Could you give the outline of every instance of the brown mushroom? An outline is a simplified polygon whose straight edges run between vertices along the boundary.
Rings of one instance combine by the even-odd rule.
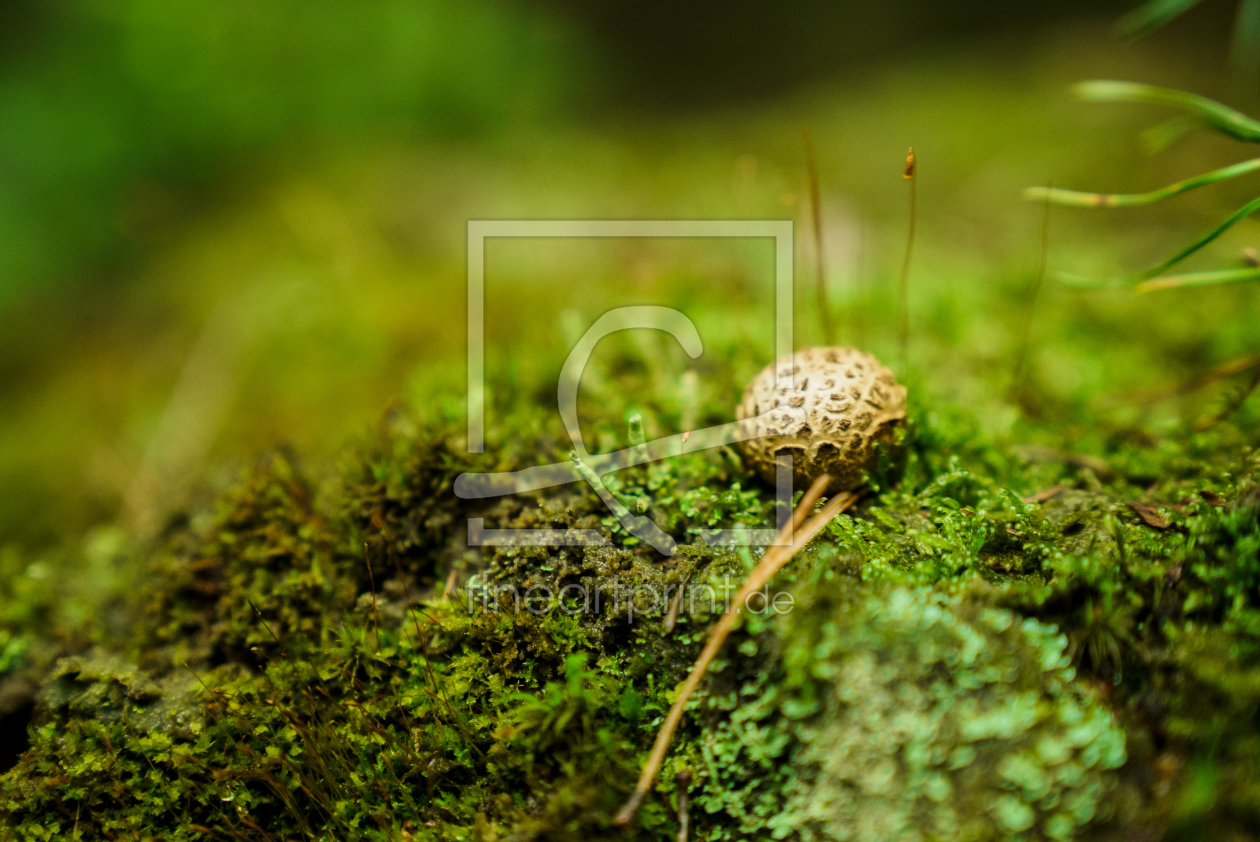
[[[850,347],[808,347],[781,358],[761,371],[749,384],[737,413],[737,420],[751,419],[756,436],[739,444],[746,465],[771,484],[775,481],[777,459],[788,452],[793,456],[794,486],[803,489],[824,472],[834,477],[827,493],[856,489],[875,466],[877,443],[894,450],[899,442],[898,430],[905,422],[906,387],[898,385],[892,373],[873,356]]]

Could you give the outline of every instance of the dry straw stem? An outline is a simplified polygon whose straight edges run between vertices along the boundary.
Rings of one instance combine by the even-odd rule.
[[[814,245],[815,249],[816,287],[817,305],[819,310],[821,327],[825,345],[835,345],[835,331],[828,302],[820,188],[815,152],[811,134],[808,129],[803,127],[802,131],[806,147]]]
[[[1260,385],[1260,367],[1253,367],[1252,372],[1246,383],[1233,395],[1227,400],[1222,408],[1213,414],[1196,422],[1194,429],[1198,431],[1204,430],[1225,419],[1239,409],[1246,400]]]
[[[1037,298],[1044,279],[1047,260],[1050,210],[1051,201],[1048,193],[1044,203],[1038,262],[1026,294],[1020,330],[1016,361],[1012,378],[1012,393],[1018,393],[1021,385],[1029,351],[1032,324]],[[1054,189],[1047,186],[1047,190]]]
[[[676,775],[676,782],[679,788],[678,803],[678,813],[679,831],[676,838],[678,842],[688,842],[690,822],[689,818],[688,791],[692,776],[689,770],[683,769]]]
[[[1217,382],[1260,367],[1260,354],[1253,354],[1223,364],[1174,386],[1161,389],[1139,392],[1131,392],[1116,396],[1104,403],[1100,401],[1100,405],[1112,405],[1134,401],[1145,404],[1186,396],[1200,389]]]
[[[625,825],[631,821],[652,785],[666,754],[689,698],[705,675],[709,666],[732,629],[741,606],[750,594],[760,590],[788,561],[835,517],[859,499],[857,493],[845,492],[831,498],[818,514],[802,525],[806,517],[831,481],[828,473],[818,477],[802,497],[788,524],[783,527],[772,546],[765,553],[734,598],[730,610],[723,614],[716,623],[704,648],[682,686],[664,722],[633,794],[614,818],[614,824]],[[777,545],[790,539],[791,544]]]
[[[898,341],[902,374],[906,374],[908,369],[909,318],[908,311],[908,280],[912,259],[916,227],[917,208],[916,175],[916,159],[912,146],[908,151],[902,177],[909,182],[909,219],[906,251],[900,278],[898,300]]]

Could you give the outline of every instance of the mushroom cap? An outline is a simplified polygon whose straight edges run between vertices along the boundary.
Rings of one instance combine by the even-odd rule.
[[[745,465],[773,485],[778,455],[792,453],[795,487],[804,488],[825,472],[833,477],[828,493],[857,489],[865,480],[866,473],[875,467],[877,443],[895,449],[899,441],[897,432],[905,420],[906,387],[898,385],[891,371],[871,355],[850,347],[805,347],[768,365],[749,384],[736,414],[737,420],[749,420],[757,436],[738,443]]]

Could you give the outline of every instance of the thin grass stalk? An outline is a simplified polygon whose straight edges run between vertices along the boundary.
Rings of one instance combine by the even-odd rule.
[[[1260,209],[1260,197],[1257,197],[1238,210],[1210,232],[1161,263],[1144,271],[1122,278],[1104,280],[1100,281],[1066,273],[1061,273],[1057,276],[1064,282],[1070,285],[1087,288],[1103,288],[1133,286],[1147,280],[1155,278],[1218,238],[1230,228]]]
[[[854,317],[854,330],[855,346],[861,349],[866,347],[867,341],[867,317],[869,303],[867,286],[868,260],[869,249],[867,223],[863,220],[859,225],[858,253],[856,263],[855,283],[856,289],[856,303],[853,309]]]
[[[633,794],[613,819],[614,824],[623,825],[630,823],[653,783],[690,697],[706,673],[709,666],[729,634],[739,613],[739,607],[750,594],[758,590],[806,544],[838,514],[857,500],[857,494],[843,493],[832,498],[817,515],[806,523],[805,519],[832,479],[824,473],[806,491],[789,521],[778,534],[776,542],[791,540],[790,544],[769,547],[735,597],[730,609],[717,620],[705,646],[680,690],[659,732],[653,748]]]
[[[824,247],[820,187],[815,152],[811,135],[808,129],[803,127],[802,131],[806,147],[814,245],[815,249],[815,278],[816,298],[820,324],[825,345],[833,345],[835,341],[835,330],[828,301],[826,267]]]
[[[1109,400],[1099,402],[1099,406],[1112,406],[1130,402],[1135,402],[1145,405],[1185,396],[1214,383],[1260,366],[1260,354],[1254,354],[1228,362],[1173,386],[1159,389],[1125,393],[1114,396]]]
[[[1199,175],[1149,192],[1128,194],[1114,194],[1069,190],[1050,186],[1025,188],[1024,197],[1029,200],[1044,200],[1059,205],[1079,207],[1131,207],[1148,205],[1206,186],[1260,170],[1260,158],[1254,158]]]
[[[909,318],[908,309],[908,284],[915,240],[917,217],[916,160],[912,146],[908,152],[902,177],[909,182],[909,217],[906,249],[898,287],[898,342],[901,367],[903,375],[908,373]]]
[[[1168,289],[1248,281],[1260,280],[1260,267],[1249,267],[1237,269],[1206,271],[1159,277],[1138,284],[1135,289],[1137,293],[1146,293]]]
[[[1044,202],[1038,263],[1026,293],[1015,365],[1012,377],[1012,393],[1018,392],[1023,378],[1030,346],[1031,331],[1036,302],[1043,282],[1047,263],[1050,210],[1051,202],[1048,193]]]
[[[1203,125],[1245,142],[1260,143],[1260,122],[1234,109],[1204,97],[1186,92],[1138,83],[1109,80],[1093,80],[1074,85],[1074,91],[1081,100],[1093,102],[1126,102],[1162,105],[1179,109],[1194,117]]]
[[[1260,367],[1254,367],[1245,385],[1232,397],[1227,401],[1222,409],[1207,418],[1202,419],[1195,424],[1195,431],[1202,431],[1224,420],[1238,410],[1260,384]]]

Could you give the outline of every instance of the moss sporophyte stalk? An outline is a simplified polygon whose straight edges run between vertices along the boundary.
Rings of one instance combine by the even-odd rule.
[[[1067,839],[1120,837],[1132,827],[1206,828],[1222,839],[1260,822],[1260,731],[1260,489],[1248,415],[1155,446],[1118,436],[1088,462],[1063,446],[1029,458],[987,434],[967,412],[910,393],[896,437],[864,467],[863,496],[820,528],[770,580],[771,610],[744,610],[686,703],[656,779],[630,825],[613,827],[683,682],[724,611],[723,583],[737,587],[764,558],[756,548],[707,545],[702,536],[715,526],[776,524],[774,495],[730,448],[693,452],[604,476],[609,492],[634,501],[678,544],[670,558],[628,536],[589,483],[569,483],[519,495],[470,500],[452,493],[460,473],[514,470],[566,457],[564,428],[522,398],[496,405],[484,456],[465,452],[459,414],[391,412],[330,478],[279,452],[262,459],[213,505],[173,519],[151,546],[115,541],[110,558],[131,559],[145,582],[85,636],[49,635],[51,578],[6,577],[0,666],[3,688],[35,687],[28,746],[0,778],[0,838],[18,840],[91,839],[674,840],[685,817],[691,840]],[[639,445],[641,432],[677,426],[677,407],[610,396],[589,421],[612,449]],[[597,530],[604,545],[467,547],[464,532],[469,517],[501,529]],[[733,354],[708,377],[695,413],[699,425],[725,422],[756,362]],[[772,611],[777,592],[792,596],[791,611]],[[640,366],[632,348],[609,365]],[[588,611],[582,595],[604,594]],[[607,595],[628,595],[615,611]]]

